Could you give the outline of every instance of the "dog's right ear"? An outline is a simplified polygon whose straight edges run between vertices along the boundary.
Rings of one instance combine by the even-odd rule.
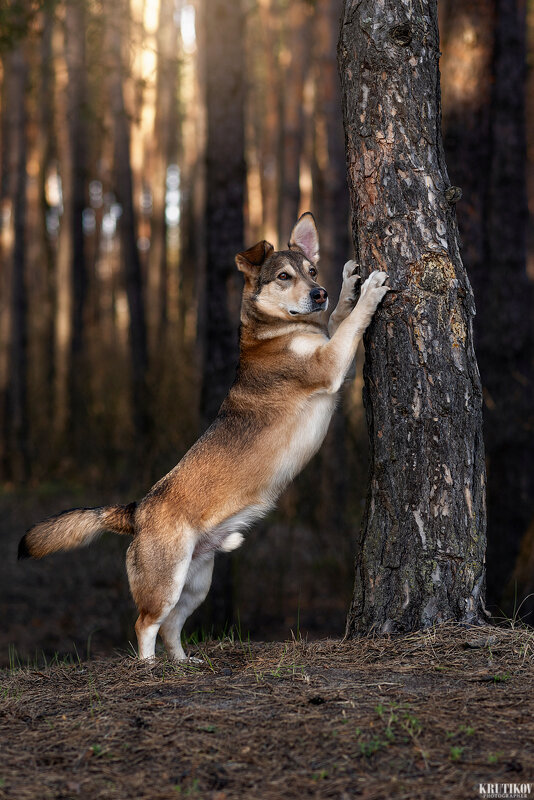
[[[249,249],[236,255],[235,259],[238,270],[244,273],[246,279],[252,280],[257,277],[260,268],[274,250],[274,246],[265,240],[263,240]]]

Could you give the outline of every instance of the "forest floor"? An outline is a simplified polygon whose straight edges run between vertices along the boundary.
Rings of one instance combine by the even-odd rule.
[[[351,642],[294,640],[284,643],[253,643],[230,638],[198,644],[189,648],[202,662],[173,665],[160,656],[152,669],[125,654],[93,660],[57,663],[41,668],[12,666],[0,672],[0,797],[27,800],[38,798],[130,798],[155,800],[182,797],[216,800],[290,800],[304,798],[479,798],[479,783],[534,784],[534,631],[489,627],[468,629],[447,623],[429,631],[398,637],[366,638]]]

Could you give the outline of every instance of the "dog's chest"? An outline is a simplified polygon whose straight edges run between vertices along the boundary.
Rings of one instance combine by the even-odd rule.
[[[336,395],[321,393],[308,398],[291,419],[281,427],[278,436],[279,440],[272,478],[273,489],[280,490],[303,468],[318,450],[325,437],[336,403]]]

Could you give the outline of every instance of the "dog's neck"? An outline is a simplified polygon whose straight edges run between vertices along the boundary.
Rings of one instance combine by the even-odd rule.
[[[307,315],[301,319],[289,320],[279,319],[263,314],[256,309],[252,311],[248,309],[241,315],[240,334],[240,348],[242,352],[249,347],[255,346],[260,342],[293,335],[310,333],[317,334],[327,334],[327,322],[323,319],[324,314]]]

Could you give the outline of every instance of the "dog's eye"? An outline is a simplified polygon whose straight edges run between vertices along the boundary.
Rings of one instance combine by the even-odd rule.
[[[311,267],[309,271],[310,276],[315,277],[318,273],[317,274],[317,269],[313,267]]]
[[[279,280],[285,281],[290,279],[290,275],[286,272],[282,272],[277,276]]]

